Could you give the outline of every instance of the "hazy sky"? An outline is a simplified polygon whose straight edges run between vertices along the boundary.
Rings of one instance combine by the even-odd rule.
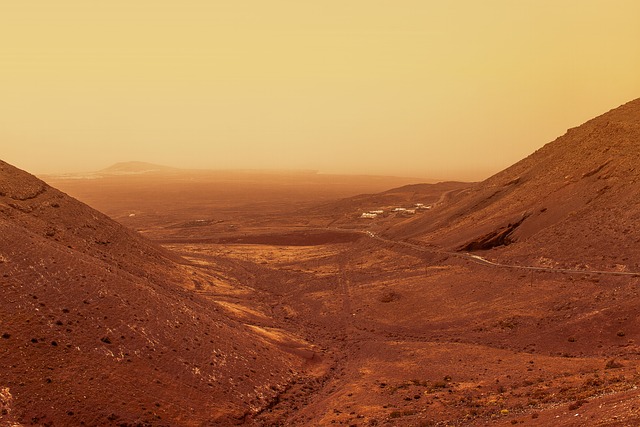
[[[521,159],[574,126],[640,96],[640,1],[634,0],[174,0],[7,0],[0,3],[0,158],[35,173],[97,170],[119,161],[140,160],[180,167],[211,168],[300,168],[332,173],[392,174],[434,178],[482,179]]]

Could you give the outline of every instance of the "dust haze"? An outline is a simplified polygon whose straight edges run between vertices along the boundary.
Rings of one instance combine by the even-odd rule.
[[[640,426],[640,228],[640,81],[637,77],[640,3],[628,1],[447,2],[357,0],[313,2],[110,1],[101,3],[66,0],[58,2],[13,2],[0,9],[0,95],[0,427],[45,426],[250,426]]]
[[[521,161],[482,182],[416,182],[403,178],[289,172],[188,170],[140,162],[120,163],[92,173],[34,176],[3,162],[0,166],[0,256],[1,293],[0,354],[6,366],[0,373],[0,420],[7,425],[175,425],[320,426],[513,425],[633,425],[638,423],[638,281],[640,277],[638,218],[640,131],[640,100],[632,101],[569,131]]]
[[[313,4],[277,0],[269,2],[209,3],[196,0],[130,3],[118,0],[103,4],[66,0],[61,4],[40,3],[37,7],[21,2],[5,5],[0,16],[0,37],[12,41],[0,47],[0,150],[5,161],[36,174],[95,171],[116,163],[136,160],[185,169],[230,170],[315,170],[319,173],[398,176],[435,180],[481,181],[521,159],[566,130],[634,97],[639,91],[640,56],[630,41],[640,40],[640,30],[634,18],[640,14],[638,2],[620,1],[612,8],[598,0],[522,4],[499,0],[487,5],[467,0],[454,4],[409,0],[399,6],[380,1],[351,0],[348,4],[334,0]]]

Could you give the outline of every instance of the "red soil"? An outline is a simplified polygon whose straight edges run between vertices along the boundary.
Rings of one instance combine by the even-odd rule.
[[[213,182],[178,182],[173,171],[155,176],[65,181],[75,193],[89,195],[90,202],[163,244],[161,248],[26,174],[2,163],[0,170],[0,307],[2,311],[0,356],[7,367],[0,372],[0,424],[99,425],[278,425],[433,426],[456,425],[628,426],[640,424],[639,385],[640,345],[638,277],[603,275],[593,270],[638,271],[637,202],[640,190],[636,167],[640,153],[639,99],[572,130],[528,158],[483,183],[423,185],[369,195],[313,195],[313,182],[286,187],[271,183],[275,191],[245,183],[231,184],[229,197]],[[390,214],[371,220],[358,219],[360,211],[415,204],[433,204],[433,208],[408,216]],[[547,270],[510,269],[486,263],[463,254],[466,250],[506,265],[541,266]],[[553,270],[562,267],[581,269],[581,273]]]

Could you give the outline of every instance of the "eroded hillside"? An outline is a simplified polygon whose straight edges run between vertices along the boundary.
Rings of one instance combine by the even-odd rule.
[[[486,255],[502,259],[508,258],[539,265],[556,265],[628,271],[640,271],[639,251],[640,232],[635,225],[640,218],[640,139],[640,100],[635,100],[573,129],[513,166],[451,198],[427,215],[406,222],[389,234],[399,238],[411,238],[456,250],[496,250]]]
[[[223,278],[193,266],[33,177],[5,163],[0,163],[0,358],[3,362],[0,378],[2,422],[43,425],[201,425],[237,422],[271,404],[273,397],[296,378],[305,358],[282,349],[280,343],[233,316],[214,298],[192,292],[196,285],[218,296],[242,292],[241,287],[233,288]],[[267,318],[261,326],[270,325]]]

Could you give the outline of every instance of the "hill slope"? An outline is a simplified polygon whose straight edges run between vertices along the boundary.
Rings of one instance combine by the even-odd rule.
[[[41,425],[187,425],[228,424],[268,405],[276,392],[286,386],[302,363],[300,358],[284,351],[248,326],[227,316],[217,304],[188,290],[196,276],[203,282],[213,282],[215,278],[193,268],[94,210],[56,190],[32,176],[0,161],[0,359],[4,362],[0,374],[0,421],[11,423],[33,423]]]
[[[567,265],[620,270],[640,270],[640,261],[637,257],[640,251],[640,230],[635,226],[640,218],[640,145],[640,98],[624,105],[569,131],[563,136],[545,146],[528,157],[494,176],[447,200],[427,215],[408,221],[391,232],[395,237],[412,238],[433,243],[450,249],[467,250],[481,250],[494,249],[494,255],[542,265]]]

